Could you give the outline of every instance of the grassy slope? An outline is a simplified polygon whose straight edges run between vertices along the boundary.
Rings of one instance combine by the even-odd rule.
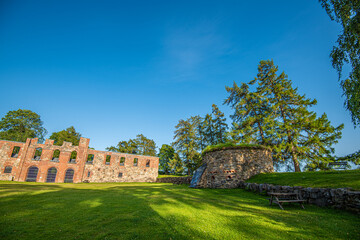
[[[0,239],[127,239],[307,239],[360,239],[360,216],[337,210],[308,206],[303,210],[297,205],[285,205],[285,211],[280,210],[277,206],[268,206],[267,198],[239,189],[191,189],[186,186],[180,186],[169,184],[143,183],[71,184],[55,184],[0,182]]]
[[[269,173],[259,174],[249,179],[247,182],[262,183],[267,183],[279,185],[296,186],[310,187],[333,188],[337,188],[350,187],[356,190],[360,190],[360,170],[348,170],[346,171],[323,171],[317,172],[285,173]]]

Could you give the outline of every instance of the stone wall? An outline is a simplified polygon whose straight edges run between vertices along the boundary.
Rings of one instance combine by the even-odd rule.
[[[90,139],[82,138],[80,140],[79,146],[72,146],[72,143],[64,142],[62,146],[53,145],[55,141],[47,139],[44,144],[38,143],[38,139],[29,139],[24,143],[0,140],[0,180],[27,181],[30,167],[37,168],[38,172],[35,180],[38,182],[47,182],[50,168],[56,168],[56,173],[55,182],[64,182],[66,173],[70,170],[74,172],[72,180],[75,183],[84,182],[155,182],[158,175],[158,167],[159,161],[158,157],[146,156],[93,150],[89,148]],[[38,159],[34,159],[35,150],[39,148],[42,149],[41,155]],[[20,147],[20,151],[17,155],[13,156],[14,147]],[[94,158],[92,162],[87,162],[88,154],[93,154]],[[54,151],[59,149],[60,153],[59,158],[54,158]],[[76,159],[70,161],[71,153],[76,151]],[[106,162],[106,156],[110,156],[110,161]],[[124,163],[120,163],[121,158],[125,159]],[[10,172],[4,170],[6,169],[12,168]],[[137,165],[133,162],[137,158]]]
[[[261,148],[244,147],[242,148],[232,148],[213,151],[205,153],[203,157],[203,163],[206,164],[206,168],[201,177],[199,182],[196,187],[203,188],[235,188],[239,187],[240,182],[248,179],[254,175],[265,172],[273,172],[273,165],[271,151]]]
[[[262,184],[241,182],[239,187],[258,193],[276,192],[293,193],[297,193],[303,199],[307,201],[307,203],[312,204],[323,207],[332,207],[340,209],[344,209],[350,211],[360,214],[360,191],[351,191],[350,189],[344,188],[333,189],[329,188],[306,188],[298,186],[293,187],[268,184]]]
[[[192,177],[167,177],[163,178],[157,178],[157,183],[165,183],[182,184],[190,184],[191,180]]]

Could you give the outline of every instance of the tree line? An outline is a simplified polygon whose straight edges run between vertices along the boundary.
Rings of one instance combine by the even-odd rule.
[[[192,116],[179,122],[175,127],[174,142],[169,145],[163,145],[160,150],[160,170],[166,174],[171,173],[180,174],[184,172],[190,174],[201,165],[202,158],[201,153],[206,146],[225,143],[240,144],[259,144],[272,148],[274,166],[279,169],[284,167],[288,170],[301,171],[301,164],[311,166],[305,169],[319,169],[327,163],[335,160],[333,145],[337,143],[341,136],[344,125],[333,126],[325,113],[319,116],[310,109],[317,104],[316,99],[307,98],[304,94],[300,94],[297,88],[292,86],[292,82],[284,72],[280,72],[272,60],[266,60],[259,63],[257,76],[249,82],[233,83],[233,86],[226,86],[228,96],[223,103],[231,107],[233,113],[230,117],[232,121],[229,128],[224,115],[216,105],[212,105],[212,113],[204,116]]]
[[[38,114],[30,110],[17,109],[17,110],[10,111],[0,120],[0,139],[5,140],[21,142],[25,142],[27,138],[38,138],[40,143],[44,141],[47,131],[43,126],[43,122]],[[106,150],[110,151],[119,152],[142,155],[157,156],[156,147],[154,140],[146,138],[143,134],[138,134],[135,139],[131,139],[127,141],[121,141],[115,146],[106,147]],[[60,131],[52,133],[49,138],[50,139],[54,140],[54,145],[61,146],[64,141],[71,142],[74,146],[78,146],[81,137],[81,133],[77,132],[73,126],[72,126]]]
[[[299,93],[297,88],[292,86],[292,82],[284,72],[280,72],[272,60],[262,60],[258,66],[258,72],[255,78],[247,82],[243,81],[238,84],[234,82],[232,86],[225,86],[228,95],[224,100],[223,104],[229,106],[233,111],[230,117],[231,121],[229,125],[224,113],[214,103],[212,107],[212,111],[204,116],[192,116],[184,120],[182,118],[175,127],[173,142],[169,144],[163,144],[157,154],[157,147],[155,141],[140,134],[133,139],[119,141],[117,145],[107,147],[106,150],[110,151],[153,156],[159,156],[160,160],[159,171],[166,174],[190,174],[202,164],[202,152],[207,146],[227,143],[236,144],[257,144],[266,146],[272,149],[273,163],[277,169],[284,168],[299,172],[303,166],[306,170],[325,169],[328,162],[340,159],[334,156],[334,150],[333,145],[337,143],[341,136],[344,125],[333,126],[325,113],[319,116],[310,109],[316,105],[317,101]],[[0,139],[25,142],[27,138],[38,137],[42,142],[47,132],[39,115],[29,110],[9,111],[0,122]],[[52,133],[50,139],[54,140],[54,145],[62,145],[64,140],[78,145],[81,135],[72,126],[61,131]],[[356,154],[345,159],[355,162],[354,158]]]

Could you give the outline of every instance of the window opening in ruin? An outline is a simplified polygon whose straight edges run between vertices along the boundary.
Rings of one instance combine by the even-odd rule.
[[[105,164],[108,165],[110,165],[111,157],[111,155],[107,155],[106,158]]]
[[[87,176],[88,177],[90,177],[91,173],[92,172],[88,171]]]
[[[138,158],[134,158],[134,166],[138,166]]]
[[[57,173],[57,169],[54,167],[52,167],[48,169],[47,175],[46,182],[55,182],[56,177]]]
[[[36,148],[35,151],[34,155],[33,160],[37,160],[37,161],[41,160],[42,150],[42,148]]]
[[[120,172],[118,175],[119,178],[122,178],[123,174],[123,173]]]
[[[232,177],[231,176],[227,176],[227,180],[231,180]]]
[[[72,169],[68,169],[65,174],[64,184],[65,183],[73,183],[74,170]]]
[[[89,164],[93,164],[94,154],[88,154],[87,160],[86,163]]]
[[[124,166],[125,161],[125,157],[121,157],[120,160],[120,166]]]
[[[20,148],[19,146],[15,146],[13,149],[11,156],[11,157],[16,158],[17,158],[19,154]]]
[[[150,160],[147,160],[146,163],[146,167],[150,167]]]
[[[69,163],[76,163],[77,153],[76,151],[72,151],[71,154],[69,161]]]
[[[214,176],[210,177],[213,179],[211,180],[215,180],[215,177]]]
[[[56,149],[53,153],[53,156],[51,161],[55,162],[59,162],[60,150]]]
[[[6,166],[4,170],[4,173],[11,173],[12,171],[12,167],[10,166]]]
[[[33,166],[29,168],[28,171],[26,179],[26,182],[36,182],[38,172],[38,168],[34,166]]]

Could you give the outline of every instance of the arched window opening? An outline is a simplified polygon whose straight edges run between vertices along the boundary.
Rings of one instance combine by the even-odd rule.
[[[87,160],[86,163],[89,164],[93,164],[94,154],[88,154]]]
[[[111,157],[111,155],[107,155],[106,158],[105,164],[108,165],[110,165]]]
[[[36,148],[35,151],[33,159],[34,160],[40,161],[41,159],[42,152],[42,148]]]
[[[52,167],[48,169],[47,175],[46,182],[55,182],[57,173],[57,169],[54,167]]]
[[[147,160],[146,163],[146,167],[150,167],[150,160]]]
[[[69,163],[76,163],[77,153],[76,151],[73,151],[71,154],[70,158]]]
[[[11,173],[12,171],[12,167],[10,166],[6,166],[4,170],[4,173]]]
[[[15,146],[13,149],[11,156],[13,158],[17,158],[19,154],[20,148],[19,146]]]
[[[119,178],[122,178],[123,174],[123,173],[120,172],[118,175]]]
[[[37,178],[38,170],[38,168],[34,166],[33,166],[29,168],[28,171],[26,179],[26,182],[36,182]]]
[[[87,176],[88,177],[90,177],[91,173],[92,172],[88,171]]]
[[[134,166],[138,166],[138,158],[134,158]]]
[[[120,166],[124,166],[125,161],[125,157],[121,157],[120,160]]]
[[[74,170],[72,169],[68,169],[65,174],[64,183],[73,183]]]
[[[53,156],[51,161],[55,162],[59,162],[60,150],[56,149],[53,153]]]

